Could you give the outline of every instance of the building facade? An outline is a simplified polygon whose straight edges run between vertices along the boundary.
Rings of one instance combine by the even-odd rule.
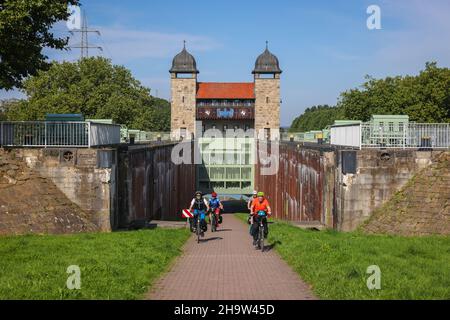
[[[254,76],[254,82],[199,82],[197,78],[199,73],[195,59],[185,48],[173,58],[171,71],[171,133],[173,139],[189,139],[196,138],[196,144],[201,155],[201,162],[196,165],[196,179],[197,189],[207,193],[214,191],[223,194],[250,194],[254,186],[255,138],[279,140],[280,86],[280,77],[281,71],[277,57],[271,54],[266,45],[265,51],[256,59],[255,66],[252,72]]]
[[[199,71],[195,59],[184,47],[182,51],[174,57],[170,71],[171,77],[171,127],[172,135],[177,138],[183,137],[188,138],[199,135],[209,129],[215,129],[225,134],[227,130],[254,129],[259,138],[268,138],[275,139],[279,138],[280,116],[280,77],[281,71],[277,57],[270,52],[266,46],[265,50],[256,60],[252,73],[254,77],[254,82],[198,82]]]

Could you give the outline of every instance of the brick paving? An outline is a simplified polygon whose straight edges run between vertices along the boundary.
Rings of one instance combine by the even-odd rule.
[[[192,236],[186,244],[184,253],[176,262],[170,271],[154,285],[147,298],[151,299],[208,300],[236,300],[316,299],[309,288],[299,277],[277,254],[274,250],[268,249],[264,252],[253,248],[247,226],[235,217],[231,215],[224,215],[224,222],[216,233],[210,233],[210,227],[200,243],[196,243],[196,237]]]

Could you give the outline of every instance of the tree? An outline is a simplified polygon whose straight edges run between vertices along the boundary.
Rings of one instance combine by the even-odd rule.
[[[24,80],[23,89],[29,99],[20,102],[18,106],[9,110],[8,115],[9,120],[44,120],[46,113],[81,113],[87,118],[112,118],[116,123],[123,124],[134,129],[154,131],[159,130],[170,130],[170,106],[168,101],[150,96],[150,89],[142,86],[139,81],[134,78],[129,70],[122,66],[112,65],[110,60],[100,57],[91,57],[75,62],[53,63],[48,71],[39,71],[37,75]]]
[[[373,114],[391,114],[408,115],[411,121],[428,123],[437,122],[450,122],[450,69],[437,67],[436,62],[427,62],[424,69],[417,76],[405,76],[387,77],[383,79],[375,79],[366,75],[366,81],[358,88],[351,89],[342,93],[336,107],[322,106],[316,106],[306,109],[304,113],[293,121],[290,131],[307,131],[322,128],[338,119],[369,121]]]
[[[411,121],[422,122],[450,122],[450,69],[446,68],[438,68],[436,62],[426,63],[425,70],[421,71],[418,76],[406,76],[388,77],[384,79],[374,79],[370,77],[366,77],[367,81],[362,85],[360,89],[352,89],[341,94],[341,98],[338,105],[343,111],[343,115],[348,119],[368,121],[373,114],[404,114],[409,116]]]
[[[338,119],[341,115],[341,110],[333,106],[325,105],[320,105],[307,108],[303,114],[296,118],[294,120],[290,128],[290,132],[304,132],[312,130],[320,130],[334,123],[334,120]]]
[[[0,0],[0,87],[7,90],[17,86],[21,88],[22,80],[28,76],[37,74],[37,70],[46,69],[49,67],[46,56],[42,53],[42,48],[47,47],[57,49],[61,49],[65,48],[68,42],[68,37],[64,38],[55,37],[51,30],[52,25],[58,21],[67,20],[69,16],[68,9],[68,5],[79,5],[79,0],[60,0],[56,1],[36,0]]]

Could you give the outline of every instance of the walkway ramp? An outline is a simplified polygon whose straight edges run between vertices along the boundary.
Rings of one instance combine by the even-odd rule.
[[[278,255],[273,249],[269,248],[262,252],[253,248],[248,230],[248,226],[232,215],[224,215],[224,222],[217,233],[206,232],[203,242],[197,244],[195,236],[191,237],[186,245],[184,254],[175,264],[170,272],[157,282],[149,294],[147,299],[212,300],[240,300],[315,299],[310,289],[299,277]]]

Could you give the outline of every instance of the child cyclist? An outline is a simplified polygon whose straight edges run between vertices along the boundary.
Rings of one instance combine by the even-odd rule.
[[[209,200],[209,203],[210,211],[209,218],[211,222],[211,216],[212,214],[216,214],[217,219],[216,220],[216,229],[220,223],[222,223],[221,209],[222,211],[223,209],[223,205],[218,197],[216,192],[212,192],[211,196],[213,197]]]

